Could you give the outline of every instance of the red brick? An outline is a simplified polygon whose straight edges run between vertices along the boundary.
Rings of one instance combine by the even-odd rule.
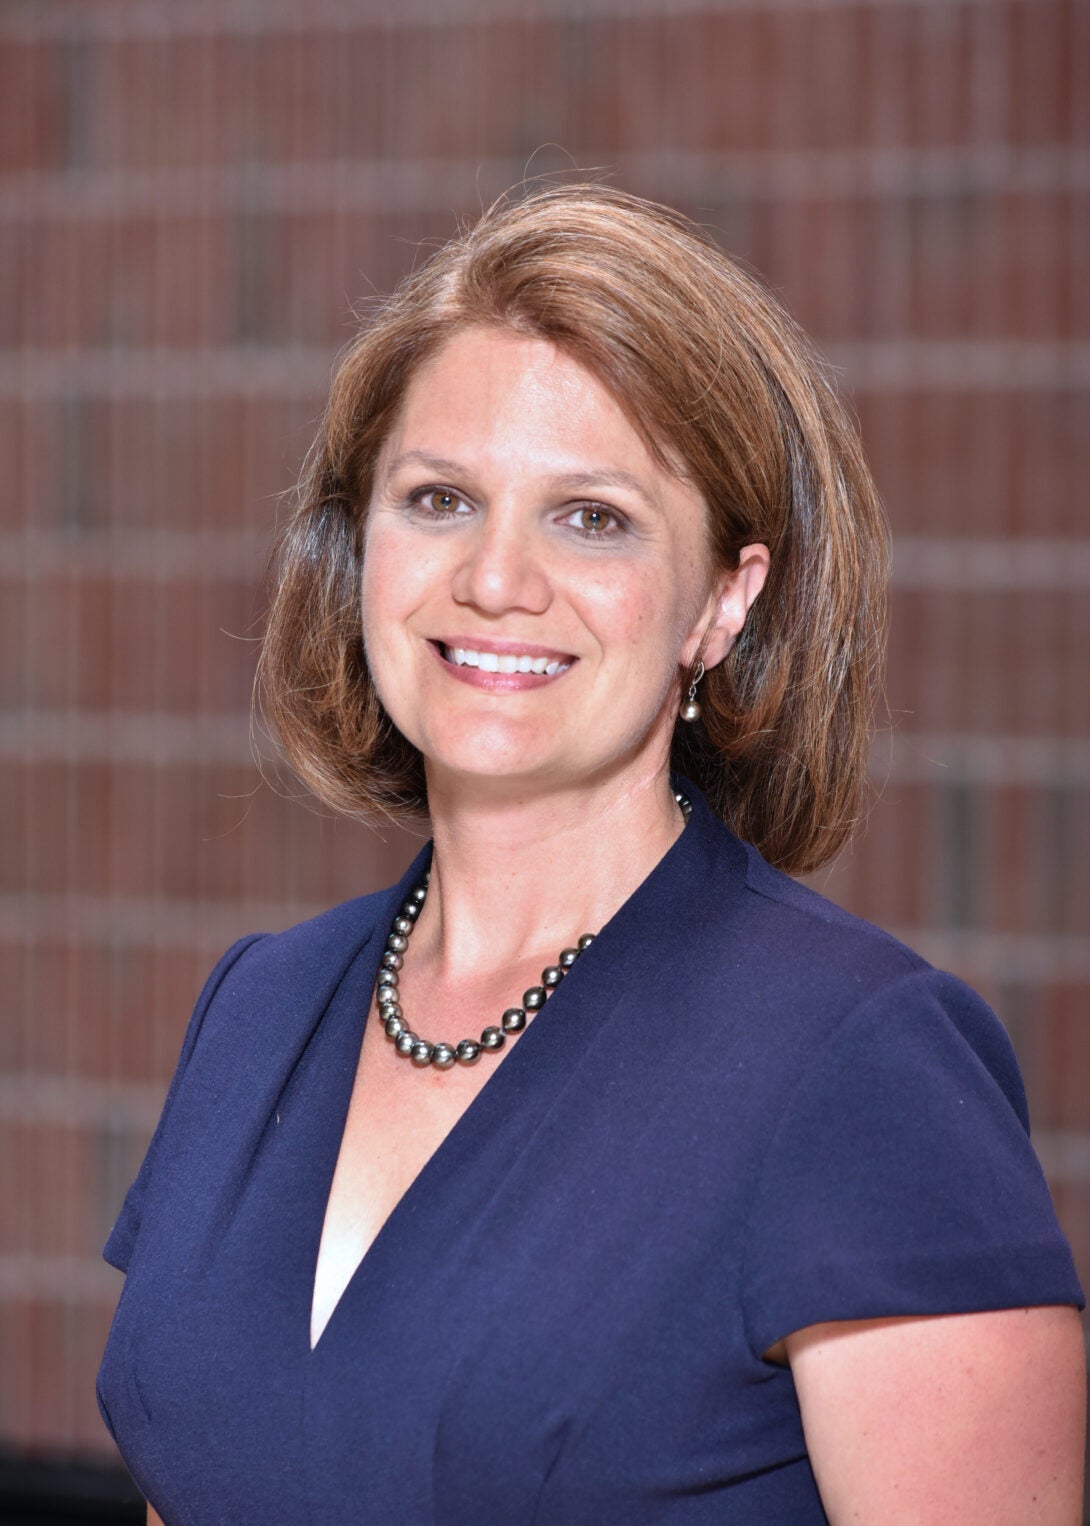
[[[61,895],[66,889],[83,896],[223,901],[227,907],[249,900],[312,904],[359,894],[395,879],[415,849],[414,841],[392,831],[385,843],[366,827],[302,808],[262,784],[255,766],[202,766],[197,762],[162,765],[38,760],[0,765],[0,801],[9,802],[0,823],[9,850],[0,860],[0,893],[16,894],[21,887],[41,895]]]
[[[46,709],[80,708],[101,709],[228,712],[247,709],[253,676],[255,624],[263,599],[253,581],[134,580],[114,581],[97,574],[45,575],[34,584],[32,598],[24,585],[0,583],[0,606],[7,604],[27,610],[22,647],[0,651],[0,694],[17,704],[24,695]]]
[[[932,923],[936,872],[933,854],[934,835],[930,825],[930,794],[916,786],[883,781],[882,773],[885,744],[880,740],[875,747],[874,784],[866,802],[865,816],[850,846],[838,857],[834,871],[820,871],[810,879],[815,888],[861,916],[890,930]]]
[[[1090,692],[1078,681],[1084,659],[1085,628],[1080,594],[1049,590],[998,592],[917,591],[899,590],[894,599],[887,689],[891,710],[917,730],[1071,736],[1084,736],[1090,721]]]
[[[1071,1244],[1081,1283],[1085,1289],[1090,1279],[1090,1183],[1053,1181],[1051,1185],[1058,1216],[1062,1226]]]
[[[1070,128],[1071,97],[1067,64],[1071,42],[1070,30],[1073,6],[1047,4],[1039,7],[1020,5],[1011,8],[1009,18],[1011,73],[1011,131],[1016,141],[1028,145],[1051,145],[1063,140]]]
[[[92,1212],[97,1197],[93,1154],[85,1131],[59,1122],[47,1126],[0,1118],[0,1156],[6,1163],[5,1169],[17,1177],[24,1211],[17,1220],[7,1217],[0,1227],[0,1256],[22,1252],[38,1256],[70,1256],[94,1254],[99,1225]]]
[[[1004,115],[983,119],[1027,145],[1057,141],[1071,120],[1076,21],[1064,0],[1023,0],[1000,7],[838,7],[828,12],[751,10],[718,14],[382,27],[362,23],[354,30],[88,39],[76,49],[63,38],[26,49],[7,41],[18,110],[13,109],[13,164],[60,162],[69,146],[54,130],[76,57],[85,99],[82,155],[93,164],[145,167],[346,157],[476,157],[502,150],[524,155],[543,142],[559,141],[577,157],[662,147],[748,148],[926,144],[970,141],[981,132],[980,93],[1006,100]]]
[[[94,1381],[113,1309],[102,1299],[82,1304],[26,1297],[0,1301],[0,1367],[6,1378],[0,1389],[0,1431],[8,1445],[51,1453],[98,1454],[118,1460],[97,1410]]]
[[[116,349],[136,379],[145,360],[134,346],[188,349],[244,342],[325,344],[333,351],[352,333],[351,305],[394,285],[428,242],[454,230],[450,213],[380,215],[330,206],[328,210],[237,212],[229,218],[188,214],[43,219],[32,241],[0,228],[0,283],[14,295],[0,343]],[[773,200],[755,205],[745,222],[729,218],[722,230],[732,253],[756,266],[808,328],[823,340],[877,337],[1060,340],[1081,311],[1090,246],[1085,207],[1067,193],[1042,191],[994,193],[919,193],[903,199],[881,194]],[[689,209],[707,222],[707,207]]]
[[[0,944],[0,969],[5,972],[17,961],[20,982],[5,999],[5,1071],[43,1077],[77,1076],[100,1081],[132,1081],[165,1089],[176,1062],[186,1022],[213,962],[235,937],[249,930],[242,906],[226,907],[222,925],[212,948],[156,947],[132,942],[119,915],[117,942],[66,942],[63,914],[59,915],[47,938],[28,943],[17,955],[11,944]],[[161,914],[164,933],[173,933],[168,909]]]
[[[0,36],[0,77],[4,80],[0,94],[0,173],[8,174],[32,171],[55,164],[60,156],[64,85],[62,54],[56,46]]]
[[[862,392],[855,397],[865,449],[889,512],[894,535],[934,535],[969,538],[1078,536],[1082,512],[1076,483],[1090,468],[1090,395],[1078,392],[954,392],[920,389],[903,392]]]

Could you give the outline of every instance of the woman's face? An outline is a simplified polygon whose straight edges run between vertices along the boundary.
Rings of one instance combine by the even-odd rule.
[[[548,341],[477,327],[460,333],[416,373],[378,462],[367,522],[362,593],[363,634],[369,667],[383,704],[399,729],[425,755],[430,783],[487,782],[490,794],[510,785],[521,795],[665,767],[677,709],[679,670],[720,660],[743,621],[753,578],[714,573],[709,564],[705,503],[696,488],[662,469],[600,381]]]

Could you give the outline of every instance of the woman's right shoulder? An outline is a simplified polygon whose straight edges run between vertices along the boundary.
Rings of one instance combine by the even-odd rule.
[[[148,1201],[176,1180],[173,1168],[163,1166],[163,1161],[194,1158],[209,1137],[218,1137],[225,1117],[244,1119],[249,1100],[267,1094],[277,1096],[329,1004],[357,960],[385,930],[384,919],[397,888],[350,900],[281,932],[249,934],[232,943],[208,975],[189,1020],[157,1128],[104,1252],[108,1262],[127,1272]]]
[[[225,951],[207,977],[196,1004],[183,1049],[192,1049],[211,1016],[227,1020],[236,1031],[252,1017],[267,1022],[274,1014],[298,1011],[326,1002],[353,962],[385,927],[391,890],[387,889],[348,900],[280,931],[251,933],[238,939]]]
[[[279,931],[250,933],[240,938],[225,951],[209,975],[207,984],[219,983],[234,969],[240,977],[251,978],[266,970],[283,971],[293,966],[308,968],[315,963],[326,965],[331,958],[351,958],[370,942],[383,921],[383,911],[394,891],[386,889],[349,899]]]
[[[248,950],[260,951],[265,958],[288,959],[308,956],[316,951],[327,952],[332,949],[361,947],[373,934],[381,919],[383,907],[394,891],[389,887],[365,895],[349,899],[279,931],[250,933],[237,940],[221,958],[216,968],[234,963]]]

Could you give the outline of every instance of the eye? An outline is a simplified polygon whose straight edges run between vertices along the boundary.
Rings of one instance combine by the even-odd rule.
[[[602,539],[618,532],[621,527],[620,519],[616,512],[600,504],[591,503],[582,505],[569,513],[563,522],[569,525],[588,539]]]
[[[426,517],[434,519],[444,519],[453,517],[469,510],[465,500],[455,491],[445,487],[428,486],[420,489],[410,495],[409,503]]]

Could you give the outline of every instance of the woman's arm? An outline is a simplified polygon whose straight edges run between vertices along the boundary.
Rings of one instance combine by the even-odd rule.
[[[165,1526],[161,1518],[150,1504],[147,1507],[146,1526]]]
[[[952,1316],[831,1323],[802,1329],[784,1341],[797,1389],[809,1454],[826,1511],[834,1525],[881,1526],[926,1522],[928,1526],[1077,1526],[1081,1522],[1086,1398],[1085,1354],[1078,1314],[1070,1307],[1042,1307]]]

